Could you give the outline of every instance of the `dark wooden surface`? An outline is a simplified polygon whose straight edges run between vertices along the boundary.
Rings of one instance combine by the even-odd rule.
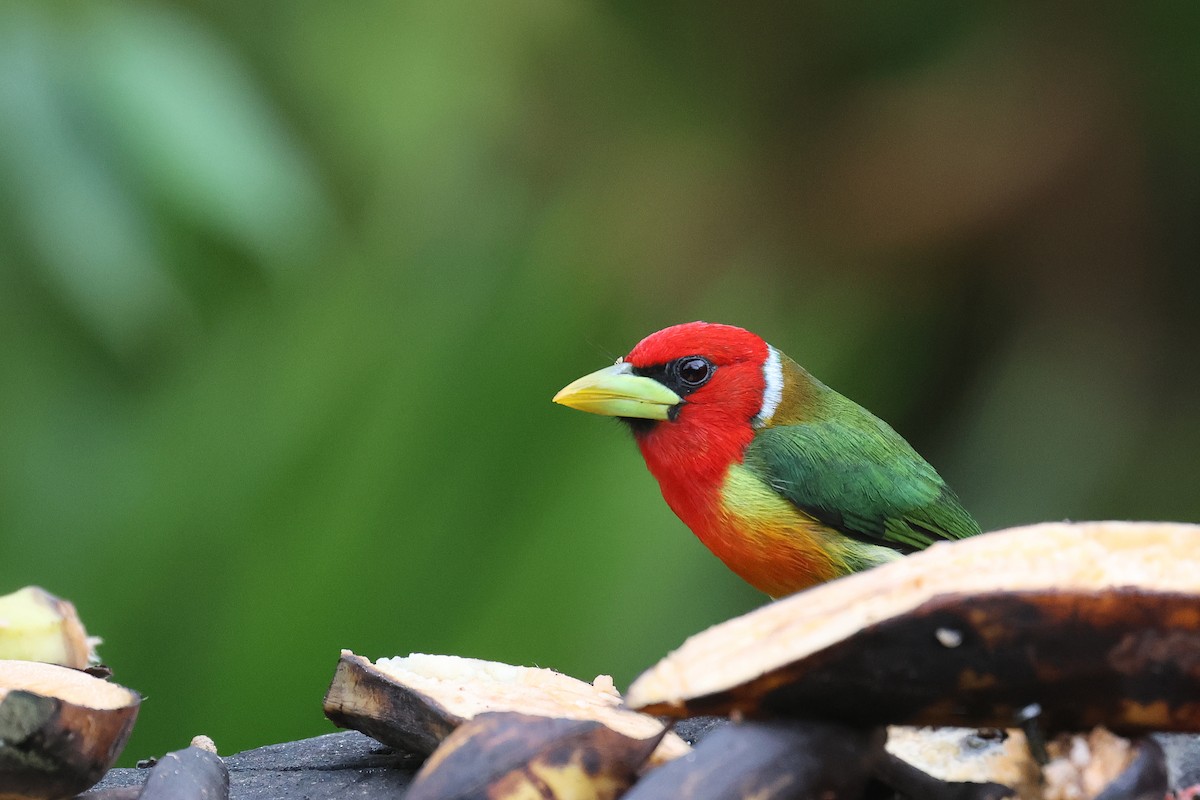
[[[357,732],[340,732],[301,741],[268,746],[230,756],[225,759],[230,775],[230,800],[384,800],[396,800],[402,796],[420,765],[420,757],[396,752]],[[1200,736],[1190,734],[1156,735],[1167,757],[1171,786],[1176,789],[1200,783]],[[150,769],[114,769],[93,790],[143,785]],[[701,719],[685,721],[676,729],[684,739],[694,742],[721,725],[722,721]]]
[[[299,741],[268,746],[230,756],[225,759],[230,775],[230,800],[332,800],[339,797],[348,800],[376,800],[401,797],[420,765],[418,757],[396,752],[357,732],[341,732]],[[142,785],[150,773],[150,769],[114,769],[93,790]]]

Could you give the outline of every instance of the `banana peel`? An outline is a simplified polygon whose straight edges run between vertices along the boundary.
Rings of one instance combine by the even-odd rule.
[[[648,713],[676,717],[735,714],[836,719],[859,725],[891,724],[1005,728],[1030,704],[1040,705],[1038,723],[1048,737],[1103,726],[1122,734],[1200,730],[1200,526],[1182,524],[1107,522],[1099,523],[1050,523],[984,534],[961,541],[941,543],[903,559],[793,595],[696,635],[633,683],[627,694],[628,705]]]
[[[690,751],[689,746],[674,733],[663,734],[664,724],[655,718],[626,709],[610,679],[603,675],[590,684],[548,669],[523,667],[463,657],[414,654],[404,658],[380,659],[375,663],[349,651],[343,651],[324,701],[325,715],[338,726],[358,730],[392,747],[420,755],[430,755],[458,726],[485,712],[513,711],[537,716],[597,721],[617,732],[638,740],[655,738],[660,742],[649,763],[662,763]]]
[[[1154,740],[1148,737],[1131,741],[1099,727],[1086,733],[1060,734],[1045,744],[1047,763],[1042,767],[1034,757],[1023,730],[972,730],[952,728],[916,728],[889,727],[887,752],[941,781],[959,783],[993,783],[1010,787],[1020,800],[1088,800],[1099,797],[1126,800],[1146,797],[1161,800],[1169,789],[1164,755]],[[937,793],[926,790],[907,793],[924,796]]]
[[[1047,744],[1048,762],[1043,768],[1042,800],[1092,800],[1096,798],[1107,800],[1159,800],[1167,795],[1169,780],[1165,756],[1160,746],[1149,736],[1131,742],[1102,728],[1098,728],[1086,734],[1060,735]]]
[[[0,661],[0,800],[48,800],[71,796],[97,783],[120,754],[136,720],[141,698],[134,692],[81,671],[45,663],[7,660]]]
[[[1042,796],[1042,770],[1032,753],[1023,731],[1016,729],[919,728],[902,726],[889,726],[886,748],[889,753],[938,780],[953,783],[993,783],[1011,787],[1022,800],[1039,800]]]
[[[416,776],[405,800],[616,800],[635,782],[639,767],[650,757],[662,736],[662,732],[641,740],[616,732],[598,721],[534,716],[512,712],[485,712],[462,724],[445,739]]]
[[[865,730],[829,723],[777,720],[742,722],[722,727],[700,741],[689,758],[677,760],[649,772],[624,796],[622,800],[659,800],[666,797],[681,800],[790,800],[798,798],[860,798],[876,764],[883,754],[884,730]]]

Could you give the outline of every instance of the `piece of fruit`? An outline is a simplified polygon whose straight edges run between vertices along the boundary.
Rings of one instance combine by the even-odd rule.
[[[376,663],[344,650],[324,702],[325,715],[339,726],[359,730],[388,745],[419,754],[430,754],[456,727],[479,714],[492,711],[514,711],[529,715],[598,721],[617,732],[638,740],[656,737],[663,731],[663,723],[649,716],[625,709],[611,679],[601,675],[592,685],[548,669],[523,667],[469,658],[416,654],[403,658],[379,659]],[[678,736],[668,732],[655,751],[652,761],[658,763],[688,752],[689,748]]]
[[[994,783],[1011,787],[1022,800],[1040,797],[1042,778],[1041,770],[1021,730],[957,728],[945,727],[920,728],[892,725],[888,729],[887,752],[941,781],[952,782]]]
[[[40,587],[29,586],[0,598],[0,659],[35,661],[50,663],[83,670],[96,660],[93,646],[99,641],[88,637],[72,603],[51,594]]]
[[[827,723],[776,720],[743,722],[720,728],[701,741],[688,758],[675,760],[648,773],[624,796],[624,800],[659,800],[663,798],[687,800],[785,800],[805,798],[859,798],[883,749],[883,730],[868,731]]]
[[[641,740],[621,734],[594,720],[554,718],[507,712],[485,712],[464,723],[446,738],[421,769],[406,796],[407,800],[518,800],[522,798],[541,798],[545,800],[616,800],[636,780],[637,771],[657,745],[662,733]]]
[[[791,596],[700,633],[635,681],[627,695],[628,705],[648,713],[675,717],[734,714],[833,719],[862,725],[891,724],[1011,727],[1023,708],[1040,705],[1038,723],[1047,734],[1086,731],[1101,724],[1121,733],[1200,729],[1200,527],[1180,524],[1107,522],[1103,523],[1051,523],[985,534],[958,542],[938,544],[919,554]]]
[[[25,661],[0,660],[0,800],[36,800],[69,797],[92,786],[101,778],[122,751],[137,715],[141,697],[128,689],[82,672],[51,664]]]
[[[1164,754],[1156,742],[1147,737],[1133,743],[1100,727],[1086,734],[1061,735],[1047,745],[1050,762],[1043,767],[1044,786],[1040,797],[1044,800],[1089,800],[1102,797],[1112,800],[1140,800],[1144,798],[1163,799],[1168,789],[1168,777]]]

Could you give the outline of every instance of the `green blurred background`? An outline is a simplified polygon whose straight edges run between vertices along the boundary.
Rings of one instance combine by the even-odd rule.
[[[611,672],[621,686],[692,632],[763,602],[705,551],[667,509],[628,438],[615,423],[552,406],[552,393],[664,325],[700,318],[751,328],[896,426],[944,473],[986,528],[1059,518],[1199,519],[1200,5],[1191,0],[1128,3],[596,2],[55,2],[28,0],[0,6],[0,592],[35,582],[74,600],[121,681],[148,695],[125,762],[181,746],[202,731],[228,752],[329,730],[319,705],[341,647],[376,656],[435,651],[553,667],[584,678]]]

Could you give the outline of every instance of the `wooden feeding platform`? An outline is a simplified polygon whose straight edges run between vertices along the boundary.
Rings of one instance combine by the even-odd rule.
[[[648,798],[775,798],[967,800],[1014,797],[1026,800],[1157,800],[1171,793],[1192,800],[1200,775],[1200,527],[1173,523],[1047,523],[940,544],[898,561],[785,598],[693,636],[636,680],[623,698],[603,676],[588,684],[554,672],[452,657],[419,655],[374,661],[344,651],[323,704],[332,722],[360,730],[267,747],[223,759],[199,746],[161,758],[154,770],[113,770],[84,797],[100,800],[198,797],[239,800],[344,798],[430,800],[539,797],[644,800]],[[205,780],[207,795],[182,794]]]

